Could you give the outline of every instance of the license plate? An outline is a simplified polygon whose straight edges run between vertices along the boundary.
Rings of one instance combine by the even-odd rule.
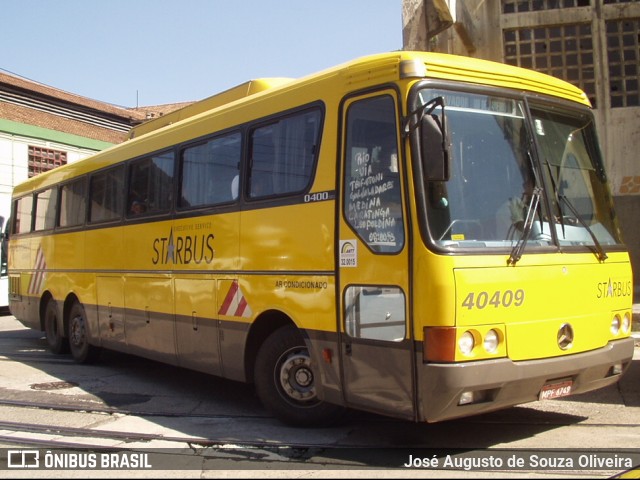
[[[546,400],[558,398],[567,396],[571,394],[572,388],[572,381],[570,380],[560,382],[546,385],[541,389],[539,396],[539,400]]]

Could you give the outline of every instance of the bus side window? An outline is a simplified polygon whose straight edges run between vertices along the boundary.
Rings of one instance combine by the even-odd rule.
[[[60,204],[60,210],[59,227],[65,227],[76,226],[84,223],[86,212],[86,204],[85,197],[86,185],[85,178],[81,178],[66,184],[61,187]]]
[[[237,199],[239,170],[241,155],[241,132],[233,132],[184,149],[181,156],[181,181],[178,207],[183,208],[193,208],[228,203]]]
[[[34,230],[39,231],[53,229],[55,225],[57,205],[57,188],[54,187],[40,192],[36,194],[36,204],[35,223]]]
[[[13,228],[12,233],[17,234],[31,232],[32,219],[33,195],[27,195],[16,200],[14,205],[13,222]]]
[[[345,306],[346,310],[345,321],[345,330],[348,335],[354,338],[359,338],[392,341],[397,342],[404,340],[406,334],[405,301],[404,294],[400,288],[391,286],[351,286],[345,292]]]
[[[132,162],[129,167],[129,205],[128,216],[134,216],[146,213],[164,213],[170,209],[171,205],[173,187],[174,153],[170,151]]]
[[[277,195],[289,195],[305,191],[309,186],[317,157],[321,126],[321,112],[315,109],[291,115],[269,124],[257,127],[250,133],[250,144],[251,166],[249,178],[249,197],[253,199],[262,198]]]
[[[274,164],[276,163],[275,148],[273,140],[275,125],[258,128],[252,133],[251,140],[251,154],[252,163],[249,188],[249,197],[254,198],[269,196],[273,194],[273,185],[272,181]]]
[[[120,166],[103,171],[96,174],[91,177],[90,186],[90,216],[89,221],[93,223],[120,219],[122,215],[124,192],[124,164]]]

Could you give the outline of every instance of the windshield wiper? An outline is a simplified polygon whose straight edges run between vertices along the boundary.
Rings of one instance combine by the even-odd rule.
[[[533,190],[532,195],[527,207],[527,214],[523,226],[523,232],[519,240],[513,248],[507,261],[507,265],[515,265],[520,259],[523,253],[530,235],[542,192],[541,188],[536,186]]]
[[[581,217],[573,205],[565,195],[558,194],[558,198],[565,203],[565,204],[574,216],[578,222],[582,225],[592,238],[596,250],[596,254],[600,262],[602,262],[608,258],[602,247],[591,228],[587,224]],[[560,212],[561,216],[562,218],[562,212]],[[563,227],[564,229],[564,222]]]

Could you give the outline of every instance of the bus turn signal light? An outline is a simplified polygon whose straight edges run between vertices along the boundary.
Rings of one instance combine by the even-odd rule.
[[[424,334],[423,357],[425,362],[454,362],[456,354],[456,327],[424,327]]]
[[[502,329],[495,326],[490,326],[469,328],[465,327],[460,328],[452,327],[425,327],[423,331],[424,335],[423,348],[423,362],[452,362],[468,360],[480,360],[494,358],[506,355],[505,336]]]

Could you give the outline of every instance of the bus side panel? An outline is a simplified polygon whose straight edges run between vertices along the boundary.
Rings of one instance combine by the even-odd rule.
[[[247,339],[251,320],[255,319],[256,298],[251,298],[244,293],[247,291],[246,282],[240,282],[237,278],[218,279],[216,296],[217,300],[216,310],[219,320],[219,341],[221,369],[223,377],[246,382],[245,354]]]
[[[319,398],[330,403],[341,405],[345,405],[344,395],[342,389],[340,373],[340,366],[338,336],[336,332],[313,330],[307,330],[311,345],[309,349],[313,364],[316,365],[320,376],[320,381],[315,384],[317,394]]]
[[[84,268],[88,271],[94,272],[98,271],[105,272],[112,272],[119,271],[128,266],[129,255],[127,249],[123,248],[122,229],[120,226],[115,226],[85,231],[85,264]]]
[[[57,285],[55,297],[59,300],[63,300],[69,290],[69,286],[76,283],[70,279],[78,273],[85,270],[85,249],[86,243],[84,230],[83,231],[57,234],[50,237],[55,240],[54,264],[50,268],[55,268],[68,280]]]
[[[43,290],[46,278],[47,252],[38,248],[40,244],[40,237],[24,236],[12,237],[9,243],[9,256],[8,260],[10,277],[10,309],[14,316],[26,327],[41,330],[39,306],[40,302],[40,294]],[[36,262],[40,265],[38,269]]]
[[[271,271],[276,270],[288,272],[297,271],[305,272],[312,271],[334,271],[333,251],[334,205],[333,200],[314,203],[301,204],[272,208],[251,210],[242,212],[240,244],[241,270],[246,271]]]
[[[336,325],[335,308],[335,282],[333,250],[334,214],[335,202],[328,200],[306,203],[299,197],[300,203],[290,205],[242,211],[240,226],[240,269],[243,273],[237,281],[221,279],[218,283],[218,312],[221,323],[221,353],[224,376],[235,379],[244,377],[245,342],[251,325],[257,320],[267,319],[267,324],[261,324],[267,333],[273,331],[284,321],[290,321],[303,332],[322,331],[335,332]],[[337,368],[337,357],[334,365],[327,365],[329,369]],[[261,315],[266,312],[270,312],[266,318]],[[334,343],[331,346],[337,356]]]
[[[124,284],[125,316],[125,328],[127,345],[130,352],[148,358],[172,364],[177,364],[174,322],[173,294],[172,279],[168,276],[146,276],[126,276]]]
[[[9,307],[12,314],[18,320],[26,327],[40,330],[41,326],[39,318],[38,305],[35,300],[27,295],[24,286],[28,284],[29,275],[25,273],[9,274]]]
[[[78,299],[85,307],[89,329],[90,340],[93,345],[101,345],[101,337],[105,335],[110,347],[118,350],[127,351],[123,348],[115,346],[114,337],[110,334],[106,334],[110,323],[114,321],[114,331],[117,331],[117,309],[123,306],[118,297],[112,297],[111,294],[114,287],[110,283],[105,303],[98,303],[98,295],[100,291],[97,284],[96,274],[104,276],[115,275],[115,272],[121,271],[127,260],[123,246],[122,235],[122,227],[116,226],[87,230],[84,234],[85,253],[84,268],[87,273],[87,279],[81,290],[75,293]],[[104,307],[107,307],[107,317],[104,316]],[[110,311],[113,319],[108,317]],[[78,286],[80,282],[74,284]]]
[[[174,279],[176,317],[175,316],[176,344],[179,366],[217,375],[221,375],[220,355],[218,326],[219,322],[214,316],[216,303],[216,282],[208,275],[201,275],[200,278],[178,278]]]
[[[126,351],[124,309],[124,284],[123,277],[119,275],[113,276],[98,276],[96,279],[97,303],[97,321],[99,325],[98,331],[101,345],[115,350]]]

